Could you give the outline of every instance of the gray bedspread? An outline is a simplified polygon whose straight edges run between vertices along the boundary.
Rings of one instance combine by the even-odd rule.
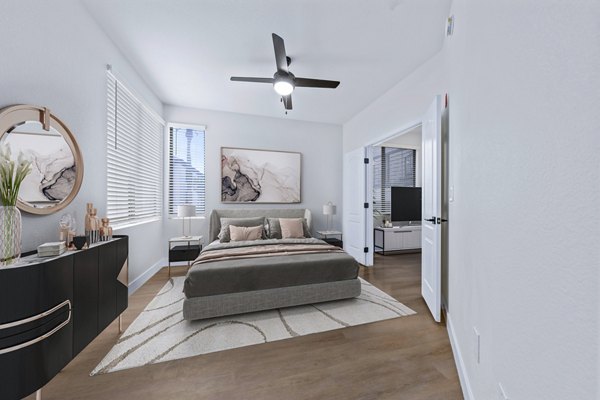
[[[260,290],[354,279],[358,277],[358,263],[350,256],[344,252],[331,252],[327,243],[314,238],[305,239],[274,239],[246,242],[212,243],[203,250],[202,254],[216,250],[253,246],[261,246],[277,244],[291,245],[296,244],[300,246],[308,244],[323,245],[323,252],[314,252],[307,254],[285,254],[246,258],[220,260],[205,262],[193,265],[188,272],[184,286],[184,294],[188,298]]]

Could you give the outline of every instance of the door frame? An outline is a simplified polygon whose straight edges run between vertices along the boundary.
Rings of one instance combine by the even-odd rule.
[[[365,226],[366,230],[366,246],[368,249],[366,256],[366,265],[364,266],[370,267],[374,265],[374,249],[373,226],[373,202],[372,198],[373,188],[372,163],[372,148],[381,144],[395,137],[400,136],[414,129],[414,128],[422,126],[422,119],[414,120],[391,133],[387,133],[367,143],[364,147],[365,153],[369,159],[369,162],[366,166],[366,189],[367,193],[366,200],[368,207],[366,210],[366,222]]]

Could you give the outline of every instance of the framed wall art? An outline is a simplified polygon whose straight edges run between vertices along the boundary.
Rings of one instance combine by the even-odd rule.
[[[295,152],[221,147],[221,179],[222,185],[221,200],[225,203],[301,203],[301,153]]]

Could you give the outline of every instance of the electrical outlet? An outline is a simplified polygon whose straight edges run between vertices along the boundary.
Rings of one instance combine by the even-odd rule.
[[[510,400],[505,391],[501,383],[499,381],[498,386],[498,400]]]
[[[479,364],[481,359],[480,357],[481,353],[481,337],[479,332],[477,328],[473,326],[474,335],[475,333],[474,344],[474,356],[476,360],[477,364]]]

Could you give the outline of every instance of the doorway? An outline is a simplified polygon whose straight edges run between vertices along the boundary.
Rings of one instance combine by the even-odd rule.
[[[401,131],[377,142],[344,154],[343,184],[344,212],[344,236],[354,233],[353,246],[344,243],[344,249],[364,266],[377,268],[376,260],[394,253],[401,255],[408,253],[422,252],[420,267],[421,271],[421,293],[436,322],[441,320],[442,297],[447,298],[447,293],[443,293],[443,283],[447,281],[448,203],[453,198],[449,194],[447,161],[448,141],[448,99],[437,95],[420,121]],[[400,178],[394,177],[393,166],[394,162],[403,167]],[[364,243],[363,253],[360,247]]]
[[[420,253],[421,245],[421,226],[422,198],[421,194],[422,178],[422,125],[418,124],[400,132],[370,147],[371,162],[369,191],[372,199],[372,231],[368,234],[372,235],[373,256],[373,267],[384,263],[389,266],[394,264],[393,260],[403,260],[402,255]]]

